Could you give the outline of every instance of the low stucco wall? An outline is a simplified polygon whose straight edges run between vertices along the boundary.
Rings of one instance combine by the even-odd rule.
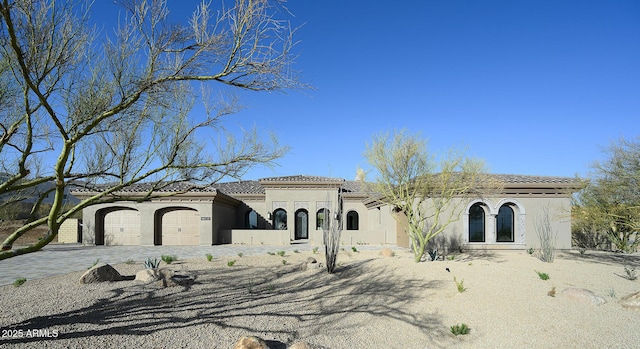
[[[78,239],[78,234],[79,230],[78,219],[69,218],[63,222],[59,229],[57,238],[58,242],[63,243],[75,243],[79,242]]]
[[[369,231],[357,230],[342,230],[340,237],[340,245],[348,246],[365,245],[378,245],[395,244],[395,236],[391,236],[392,234],[387,232],[384,230]],[[323,230],[315,230],[310,232],[309,240],[309,244],[315,246],[323,245]]]
[[[226,243],[248,245],[264,245],[275,246],[290,245],[290,234],[289,230],[255,229],[235,229],[231,230],[223,230],[220,232],[222,237],[224,237],[222,243]]]

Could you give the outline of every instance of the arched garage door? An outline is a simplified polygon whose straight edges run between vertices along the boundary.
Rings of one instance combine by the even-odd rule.
[[[121,209],[117,210],[106,212],[104,216],[104,245],[140,245],[141,241],[140,236],[140,214],[138,211],[130,209]]]
[[[189,245],[194,246],[200,244],[200,216],[198,211],[190,209],[176,208],[159,211],[160,228],[160,232],[156,232],[156,245]]]

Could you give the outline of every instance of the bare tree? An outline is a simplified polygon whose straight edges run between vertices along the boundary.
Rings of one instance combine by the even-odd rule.
[[[87,25],[91,9],[80,1],[0,0],[0,96],[0,171],[7,174],[0,180],[0,197],[21,199],[25,190],[49,183],[49,188],[38,195],[26,223],[3,241],[0,260],[38,250],[53,240],[64,220],[92,204],[125,200],[147,200],[158,195],[172,195],[215,182],[224,176],[239,177],[255,164],[271,164],[288,150],[279,145],[275,136],[264,140],[255,129],[237,139],[222,126],[222,118],[238,111],[240,107],[234,98],[218,98],[210,89],[215,82],[222,95],[237,90],[269,91],[303,87],[291,69],[294,58],[291,54],[293,30],[288,23],[275,17],[284,8],[272,6],[268,0],[237,0],[232,7],[221,6],[215,12],[206,1],[195,8],[192,17],[183,24],[170,17],[165,0],[121,0],[124,14],[112,30],[99,31]],[[64,197],[70,185],[81,185],[94,190],[94,195],[69,208],[63,207]],[[28,231],[42,224],[48,224],[48,233],[38,242],[23,248],[12,249],[16,241]],[[127,187],[145,182],[146,196],[135,198],[127,196]],[[46,197],[52,197],[51,204],[45,215],[35,215]],[[204,103],[201,115],[190,114],[196,101]]]
[[[498,184],[485,174],[483,162],[465,157],[462,153],[451,151],[438,162],[433,154],[428,151],[426,141],[416,135],[410,135],[405,129],[392,134],[386,133],[374,136],[371,144],[367,145],[365,156],[377,173],[378,178],[370,190],[379,194],[382,201],[390,205],[398,212],[406,216],[407,224],[406,231],[410,238],[416,263],[422,260],[428,242],[447,228],[452,223],[459,219],[468,198],[473,196],[482,197],[491,189],[497,188]]]

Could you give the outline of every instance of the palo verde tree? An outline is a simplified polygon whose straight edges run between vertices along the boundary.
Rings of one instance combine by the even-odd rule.
[[[280,3],[263,0],[237,0],[228,7],[222,1],[216,10],[206,1],[195,7],[192,16],[183,20],[171,17],[165,0],[121,0],[122,11],[113,25],[100,30],[90,24],[91,2],[71,0],[0,0],[0,173],[0,197],[6,205],[24,201],[27,196],[37,195],[29,204],[31,213],[25,224],[14,231],[3,241],[0,260],[38,250],[53,240],[63,222],[89,205],[124,200],[148,200],[158,195],[171,195],[214,183],[224,176],[239,177],[255,164],[271,164],[287,151],[273,137],[265,139],[254,130],[237,137],[222,126],[222,118],[240,109],[231,93],[238,90],[273,91],[302,87],[292,69],[293,30],[287,22],[275,17],[287,11]],[[70,207],[63,205],[66,191],[73,184],[93,189],[94,195]],[[44,224],[48,225],[48,232],[38,242],[23,248],[12,248],[25,232]],[[149,191],[141,197],[134,198],[126,196],[127,188],[141,183]],[[193,114],[195,103],[202,103],[201,113]],[[45,215],[36,213],[49,201]]]
[[[640,137],[631,141],[622,139],[617,142],[612,142],[605,152],[606,156],[604,160],[594,164],[592,174],[585,188],[578,193],[573,209],[573,228],[590,229],[597,233],[606,235],[617,250],[629,253],[636,251],[640,243],[640,170]]]
[[[482,197],[489,189],[498,187],[485,172],[483,162],[469,158],[458,152],[452,150],[438,161],[433,153],[429,152],[426,141],[418,135],[412,135],[404,130],[374,136],[371,144],[367,145],[365,156],[376,173],[377,178],[370,189],[379,195],[381,201],[393,207],[396,212],[404,214],[407,222],[406,233],[409,235],[416,262],[420,262],[424,255],[428,242],[447,228],[452,223],[458,220],[469,198],[473,196]]]

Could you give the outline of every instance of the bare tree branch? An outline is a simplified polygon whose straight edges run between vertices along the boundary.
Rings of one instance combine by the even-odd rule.
[[[226,176],[238,178],[255,165],[271,165],[288,150],[273,137],[261,137],[257,130],[246,131],[239,137],[222,126],[223,119],[241,109],[232,97],[230,102],[214,94],[195,97],[194,89],[202,84],[257,91],[282,91],[293,88],[305,88],[291,68],[295,57],[292,53],[294,29],[285,21],[276,18],[281,12],[267,0],[238,0],[230,7],[222,6],[216,10],[204,2],[195,9],[192,17],[181,22],[169,17],[166,0],[124,0],[120,2],[125,13],[113,32],[100,33],[87,25],[91,9],[82,1],[62,1],[0,0],[0,108],[0,171],[7,173],[0,180],[0,201],[32,186],[51,183],[52,204],[47,213],[13,232],[4,242],[0,260],[40,249],[53,239],[64,220],[92,204],[117,200],[148,200],[156,196],[175,195],[189,188],[209,185]],[[22,249],[11,250],[18,239],[39,224],[47,223],[50,232],[37,243]],[[65,207],[63,198],[71,185],[81,185],[95,190],[95,194],[72,207]],[[149,191],[140,197],[123,195],[127,187],[149,182]],[[182,189],[172,193],[155,191],[160,188],[171,187],[171,183],[183,183]],[[191,113],[197,102],[205,102],[205,113],[198,115]],[[47,169],[40,166],[42,158],[57,159]]]

